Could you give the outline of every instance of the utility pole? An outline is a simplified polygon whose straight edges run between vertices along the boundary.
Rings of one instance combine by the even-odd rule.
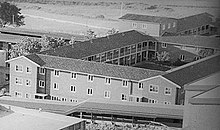
[[[123,11],[122,13],[123,7],[123,2],[121,2],[120,14],[122,18],[122,15]]]

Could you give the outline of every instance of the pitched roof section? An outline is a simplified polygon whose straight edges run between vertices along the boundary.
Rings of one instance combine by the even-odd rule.
[[[41,52],[41,54],[45,54],[57,56],[72,58],[76,59],[80,59],[84,57],[96,54],[114,49],[133,44],[144,41],[148,40],[152,40],[155,41],[156,39],[152,37],[139,32],[134,30],[129,31],[115,34],[108,37],[104,37],[93,39],[92,40],[92,44],[91,41],[87,41],[79,43],[72,45],[60,47],[56,49],[49,50]]]
[[[120,19],[130,20],[139,21],[149,22],[158,23],[162,23],[162,22],[167,20],[168,19],[176,19],[174,18],[165,17],[155,16],[146,15],[132,14],[127,14],[119,18]]]
[[[188,46],[203,47],[218,49],[220,49],[220,39],[219,37],[215,37],[199,36],[167,36],[165,37],[155,37],[158,41],[163,42],[173,43],[176,44],[176,43],[178,44],[182,44],[187,46],[188,44]]]
[[[171,105],[156,104],[140,103],[116,101],[111,101],[96,99],[90,99],[77,105],[71,110],[66,113],[66,115],[68,115],[74,112],[82,111],[98,113],[111,114],[131,116],[146,117],[154,117],[169,118],[182,119],[183,117],[183,106]]]
[[[212,74],[220,71],[220,55],[215,55],[213,56],[207,57],[199,60],[197,61],[192,62],[182,66],[175,68],[172,70],[167,71],[168,73],[162,76],[181,86],[183,86],[194,81],[202,78]]]
[[[212,15],[205,12],[206,13],[202,13],[186,17],[178,19],[178,25],[177,32],[179,32],[190,29],[195,28],[208,24],[212,24],[213,15],[212,17]]]
[[[55,69],[66,70],[76,72],[86,73],[88,74],[101,75],[111,77],[120,78],[125,79],[138,81],[144,79],[158,75],[164,74],[165,72],[160,71],[143,69],[125,66],[121,66],[103,63],[93,62],[89,61],[85,61],[77,59],[68,58],[52,56],[45,55],[39,54],[28,55],[27,57],[34,62],[35,62],[36,59],[40,59],[46,64],[43,64],[43,67],[53,68]]]

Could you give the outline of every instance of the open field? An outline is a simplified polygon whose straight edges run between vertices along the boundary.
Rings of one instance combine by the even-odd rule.
[[[22,13],[26,16],[25,21],[26,25],[21,28],[37,29],[51,31],[57,31],[71,33],[83,34],[90,28],[96,31],[100,35],[106,32],[111,28],[118,28],[119,24],[117,19],[122,15],[127,13],[148,14],[146,15],[164,16],[178,18],[204,12],[207,12],[215,16],[219,16],[220,8],[220,0],[29,0],[31,2],[22,2],[27,0],[14,0],[16,5],[22,9]]]

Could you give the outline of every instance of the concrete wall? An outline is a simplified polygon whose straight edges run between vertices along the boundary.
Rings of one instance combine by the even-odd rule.
[[[220,126],[220,123],[219,116],[216,115],[220,115],[220,105],[189,105],[184,108],[184,119],[183,128],[188,127],[189,130],[219,130]]]
[[[34,98],[34,94],[36,94],[36,90],[37,74],[37,66],[28,60],[24,58],[20,58],[16,60],[10,62],[10,87],[9,91],[12,97],[13,96],[14,98],[16,90],[17,92],[22,92],[22,98],[23,96],[24,98],[26,93],[31,94],[31,98]],[[16,77],[24,79],[22,85],[16,85],[15,83],[15,79]],[[15,69],[15,65],[22,65],[23,67],[23,71],[21,72],[16,72]],[[25,84],[25,80],[27,79],[31,80],[31,84],[30,86],[26,86]],[[30,74],[26,72],[26,68],[27,66],[31,67],[32,70]]]

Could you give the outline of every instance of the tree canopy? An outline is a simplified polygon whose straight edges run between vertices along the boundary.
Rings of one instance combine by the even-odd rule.
[[[61,46],[68,45],[69,45],[69,42],[65,42],[63,38],[57,38],[49,37],[45,36],[44,38],[40,39],[26,37],[24,38],[18,43],[12,46],[12,47],[9,51],[9,57],[11,59],[20,56],[29,54],[38,53],[41,51],[57,48]]]
[[[21,9],[16,6],[6,2],[1,3],[0,1],[0,27],[4,27],[6,25],[10,25],[19,26],[24,25],[24,16],[20,14]]]

